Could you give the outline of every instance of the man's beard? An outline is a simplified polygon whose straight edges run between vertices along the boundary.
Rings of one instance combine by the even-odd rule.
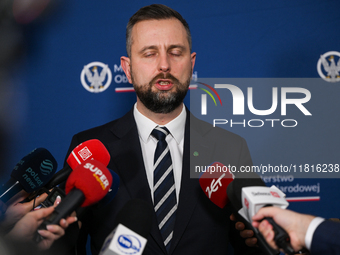
[[[169,73],[165,74],[161,73],[153,78],[149,84],[141,85],[136,85],[134,81],[133,76],[131,77],[133,84],[135,90],[138,97],[145,107],[151,111],[155,113],[161,113],[165,114],[173,111],[180,106],[186,96],[191,79],[191,77],[188,78],[184,84],[180,83],[178,79],[173,76]],[[175,91],[158,91],[156,92],[152,91],[153,84],[160,79],[169,79],[174,85]],[[132,69],[131,72],[132,75]]]

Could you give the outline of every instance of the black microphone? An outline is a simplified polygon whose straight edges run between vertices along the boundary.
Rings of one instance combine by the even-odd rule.
[[[56,171],[57,167],[57,163],[55,159],[47,149],[41,148],[37,148],[21,159],[16,165],[12,171],[11,177],[1,188],[0,195],[0,199],[5,203],[15,195],[22,190],[26,191],[27,193],[31,193],[39,189],[45,185],[51,178]]]
[[[246,198],[242,198],[242,189],[247,187],[251,187],[255,190],[257,188],[259,189],[264,187],[268,188],[265,184],[261,178],[235,178],[229,185],[227,189],[227,193],[233,209],[238,219],[244,223],[248,229],[252,229],[253,230],[258,241],[260,247],[266,254],[271,255],[276,255],[280,253],[280,252],[271,248],[257,228],[254,228],[248,218],[245,212],[242,212],[243,204],[243,201],[247,207],[249,203]],[[275,221],[271,218],[265,218],[272,224],[275,235],[274,239],[278,247],[283,249],[288,255],[296,254],[290,244],[290,240],[289,236],[285,230],[275,223]],[[271,192],[275,194],[268,192],[269,196],[279,196],[278,192]],[[273,206],[264,202],[263,206]],[[261,195],[268,195],[263,193],[257,192]],[[261,207],[257,207],[258,211]],[[255,196],[257,195],[255,191]]]
[[[114,225],[115,227],[113,231],[106,239],[101,249],[100,255],[120,255],[131,254],[140,255],[142,254],[147,242],[147,237],[151,231],[153,210],[147,202],[143,200],[138,199],[134,199],[127,202],[117,215]]]

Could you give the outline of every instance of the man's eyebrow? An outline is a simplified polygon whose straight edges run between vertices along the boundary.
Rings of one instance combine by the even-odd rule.
[[[148,50],[158,50],[158,46],[154,45],[149,45],[151,46],[146,46],[142,48],[139,52],[139,54],[141,54]],[[182,45],[178,44],[173,44],[175,45],[170,45],[167,50],[170,50],[178,48],[179,49],[183,51],[186,51],[186,47]]]
[[[183,51],[186,51],[186,47],[182,45],[170,45],[168,48],[168,50],[175,49],[177,48]]]
[[[158,47],[154,45],[149,45],[151,46],[146,46],[142,48],[139,52],[141,54],[145,52],[147,50],[157,50],[158,48]]]

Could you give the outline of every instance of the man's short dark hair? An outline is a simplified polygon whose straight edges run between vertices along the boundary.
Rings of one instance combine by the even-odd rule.
[[[141,21],[148,20],[159,20],[175,18],[179,20],[183,25],[186,31],[189,44],[190,53],[192,49],[192,44],[191,35],[188,23],[185,20],[179,13],[171,8],[161,4],[153,4],[148,6],[143,7],[136,12],[130,19],[127,25],[126,30],[126,48],[128,56],[131,57],[131,53],[132,37],[131,35],[133,26],[137,23]]]

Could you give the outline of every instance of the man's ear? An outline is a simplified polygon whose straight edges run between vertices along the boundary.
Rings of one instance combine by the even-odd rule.
[[[196,57],[196,52],[193,52],[191,55],[191,60],[192,70],[194,70],[195,63]]]
[[[123,56],[119,59],[121,60],[121,67],[122,67],[127,78],[130,84],[132,84],[131,74],[130,69],[131,71],[130,64],[130,58]]]

